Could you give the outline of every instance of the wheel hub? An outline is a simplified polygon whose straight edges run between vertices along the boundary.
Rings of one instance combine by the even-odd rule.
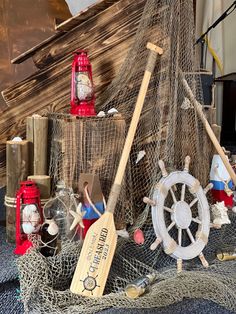
[[[190,206],[184,201],[179,201],[175,203],[172,208],[173,209],[173,213],[171,216],[172,222],[173,220],[176,224],[176,226],[177,228],[186,229],[190,226],[192,219],[192,214]]]

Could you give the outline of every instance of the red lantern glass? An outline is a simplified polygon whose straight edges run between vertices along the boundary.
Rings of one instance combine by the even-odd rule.
[[[43,221],[42,211],[41,207],[40,198],[40,192],[38,188],[34,182],[29,180],[30,181],[24,181],[20,183],[20,188],[17,192],[16,197],[16,248],[14,251],[15,254],[23,255],[32,245],[32,242],[28,238],[28,234],[37,234]]]
[[[96,115],[94,107],[95,103],[94,87],[92,77],[92,70],[90,62],[86,51],[82,50],[77,50],[79,51],[74,52],[74,59],[72,65],[72,69],[71,92],[71,108],[70,113],[74,115],[81,116],[94,116]]]

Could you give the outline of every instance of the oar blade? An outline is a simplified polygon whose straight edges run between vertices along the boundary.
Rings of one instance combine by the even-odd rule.
[[[86,296],[93,296],[95,297],[102,296],[105,286],[115,251],[117,240],[117,236],[114,221],[113,214],[109,212],[105,212],[89,229],[86,235],[80,255],[77,265],[70,288],[72,293],[79,294]]]

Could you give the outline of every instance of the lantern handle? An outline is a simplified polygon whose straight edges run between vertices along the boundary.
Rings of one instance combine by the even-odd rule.
[[[87,50],[80,49],[72,52],[74,53],[72,54],[76,54],[85,53],[87,56],[88,52]]]
[[[21,208],[20,209],[21,205],[21,198],[23,194],[23,192],[19,190],[17,193],[16,198],[16,234],[15,232],[16,244],[18,244],[19,246],[20,242],[20,220],[21,212],[20,214]]]

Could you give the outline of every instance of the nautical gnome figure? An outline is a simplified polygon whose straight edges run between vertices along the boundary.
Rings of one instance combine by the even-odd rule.
[[[232,192],[233,185],[232,181],[228,172],[224,165],[220,156],[218,155],[214,155],[212,161],[211,169],[210,174],[210,182],[213,183],[213,187],[211,191],[214,202],[220,202],[224,201],[225,205],[226,206],[232,208],[233,204],[233,190]]]

